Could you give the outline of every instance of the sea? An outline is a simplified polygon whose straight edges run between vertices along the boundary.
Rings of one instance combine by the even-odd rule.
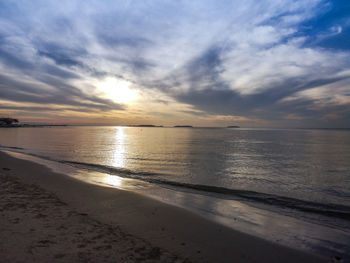
[[[297,249],[322,255],[336,262],[350,262],[350,130],[342,129],[284,129],[157,127],[84,126],[53,126],[45,127],[0,128],[0,149],[15,157],[30,160],[47,166],[56,171],[67,174],[85,182],[137,192],[166,203],[184,208],[216,222],[242,232]]]

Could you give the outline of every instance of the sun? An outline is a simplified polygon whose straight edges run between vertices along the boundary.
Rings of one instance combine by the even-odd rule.
[[[100,82],[96,85],[99,90],[103,93],[103,96],[114,101],[118,103],[126,104],[130,104],[137,99],[138,95],[136,91],[130,88],[130,82],[123,80],[110,77],[109,77],[104,80],[105,81]]]

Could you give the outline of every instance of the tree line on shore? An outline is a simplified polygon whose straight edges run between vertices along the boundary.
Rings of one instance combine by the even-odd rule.
[[[0,118],[0,125],[4,126],[7,125],[14,125],[12,124],[17,123],[19,122],[18,119],[10,118]]]

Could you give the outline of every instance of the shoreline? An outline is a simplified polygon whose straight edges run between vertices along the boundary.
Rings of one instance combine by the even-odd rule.
[[[159,248],[167,255],[176,255],[180,258],[187,259],[193,262],[318,262],[326,262],[325,259],[300,251],[289,248],[242,233],[208,220],[181,208],[171,206],[133,192],[84,183],[68,176],[63,174],[58,174],[43,166],[29,161],[17,159],[0,151],[0,174],[18,179],[20,184],[37,186],[45,191],[56,196],[58,200],[65,203],[71,209],[79,214],[83,214],[90,219],[103,224],[119,228],[125,234],[147,241],[151,247]],[[153,258],[151,262],[163,262]],[[82,232],[83,236],[88,234]],[[60,235],[60,231],[55,234]]]

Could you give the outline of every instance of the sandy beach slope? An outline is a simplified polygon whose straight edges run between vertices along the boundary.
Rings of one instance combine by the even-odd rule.
[[[327,262],[324,259],[238,232],[205,219],[183,209],[168,205],[132,192],[103,187],[82,182],[65,175],[54,173],[46,167],[27,161],[14,158],[0,151],[0,262],[285,262]]]

